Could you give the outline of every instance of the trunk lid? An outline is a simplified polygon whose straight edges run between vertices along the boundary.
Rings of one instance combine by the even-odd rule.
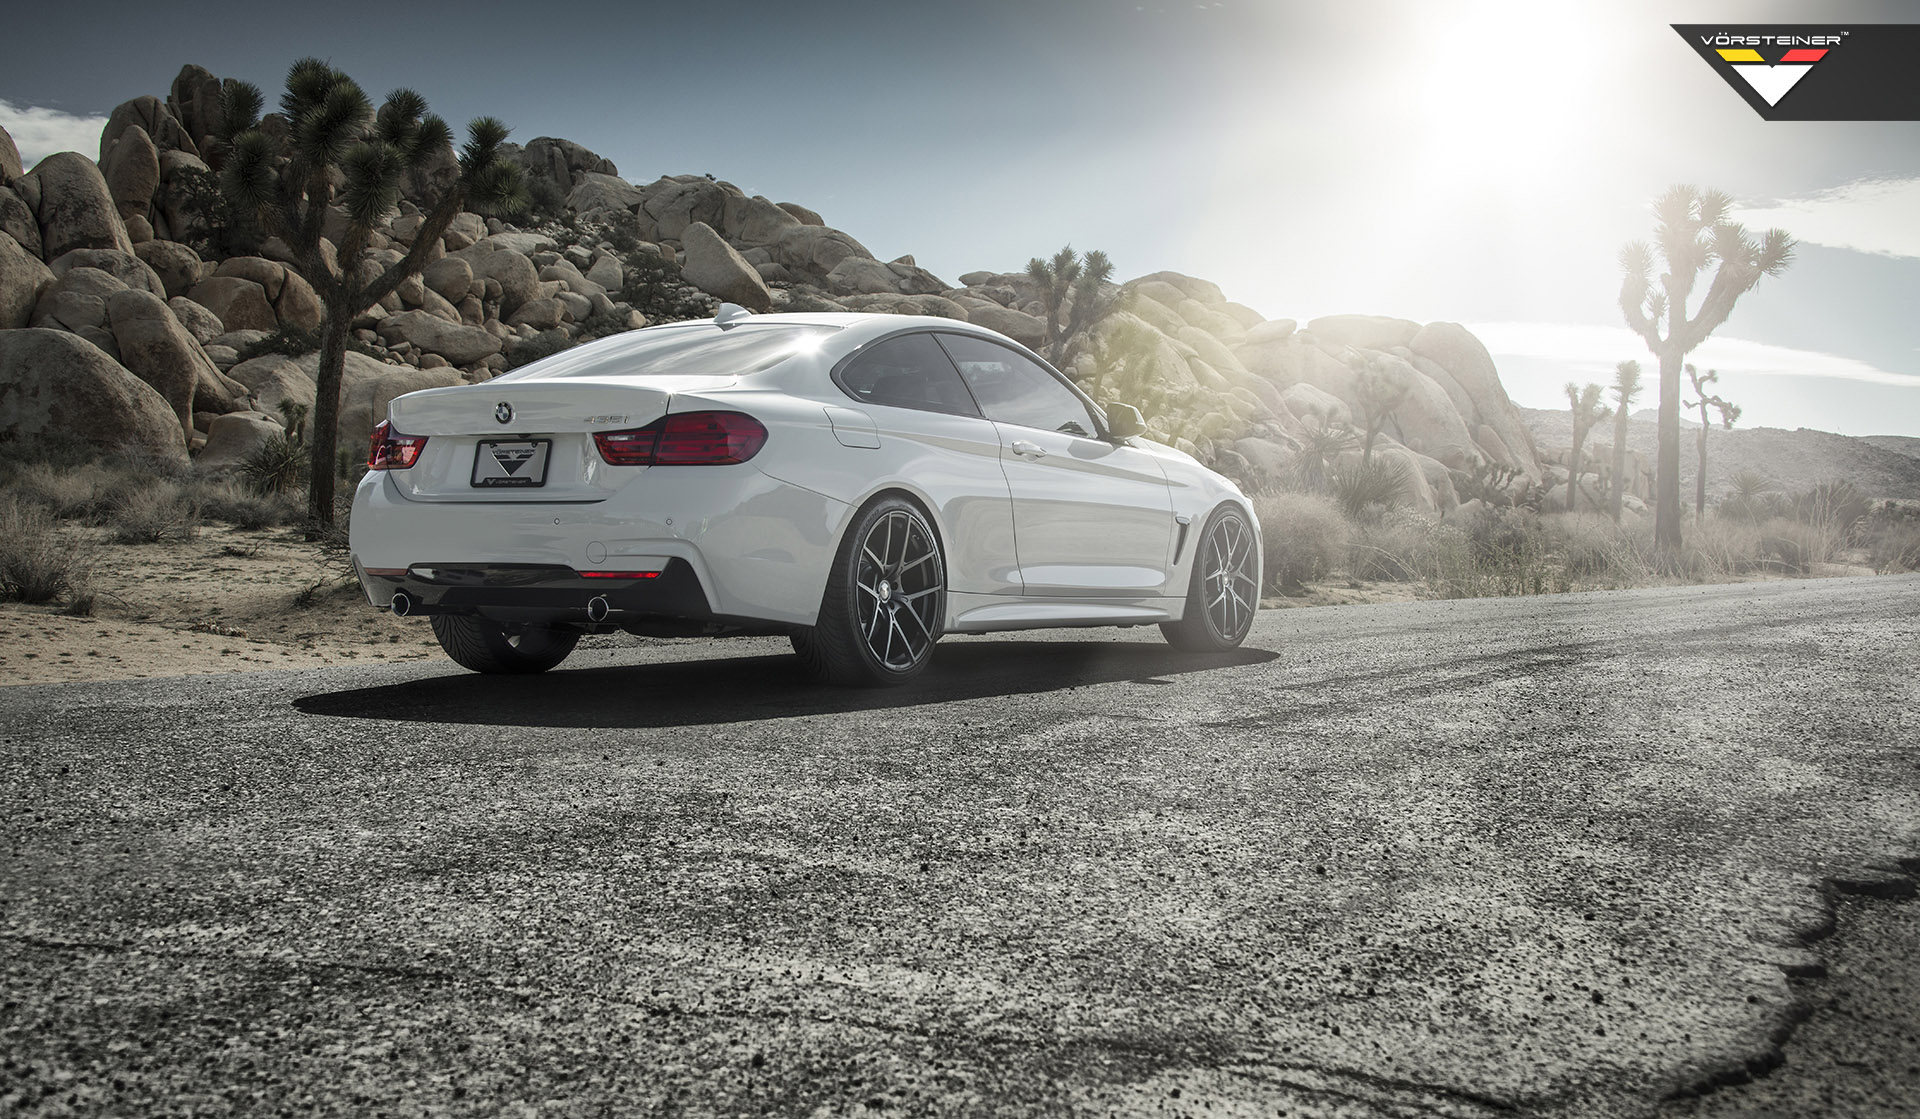
[[[647,467],[615,467],[601,459],[593,434],[642,427],[665,414],[676,391],[710,391],[734,384],[736,378],[709,376],[649,376],[643,379],[615,377],[491,382],[415,392],[392,400],[388,416],[396,432],[429,438],[414,467],[390,472],[392,482],[410,500],[456,502],[587,502],[605,499],[642,474]]]

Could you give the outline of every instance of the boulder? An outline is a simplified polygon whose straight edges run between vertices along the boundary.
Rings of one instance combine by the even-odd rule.
[[[278,301],[288,271],[283,264],[260,256],[236,256],[220,262],[215,271],[216,276],[237,277],[253,281],[261,286],[269,302]]]
[[[998,332],[1030,348],[1036,348],[1044,344],[1046,336],[1045,322],[1041,318],[985,301],[979,301],[981,306],[967,305],[967,317],[969,322]]]
[[[23,164],[16,145],[10,135],[4,128],[0,128],[0,186],[5,186],[23,177]]]
[[[701,178],[694,178],[689,181],[670,179],[658,180],[648,188],[643,210],[655,227],[658,239],[680,240],[688,226],[699,222],[711,228],[722,224],[727,192],[717,183]]]
[[[598,285],[604,290],[610,293],[618,292],[624,286],[625,280],[622,263],[619,258],[609,254],[603,254],[594,259],[584,274],[586,279]]]
[[[578,214],[594,210],[630,210],[644,203],[647,196],[645,192],[615,175],[584,170],[573,183],[566,204]]]
[[[75,152],[60,152],[42,159],[28,177],[36,182],[41,195],[36,215],[40,225],[43,253],[49,261],[79,248],[105,248],[130,253],[133,247],[105,181],[94,162]]]
[[[376,328],[382,339],[391,344],[401,340],[424,352],[437,353],[458,365],[470,364],[500,351],[500,341],[483,329],[454,322],[425,311],[415,310],[382,318]]]
[[[1136,283],[1159,281],[1170,285],[1181,291],[1186,297],[1194,299],[1204,304],[1215,305],[1226,303],[1225,296],[1216,284],[1180,273],[1169,271],[1161,271],[1140,278]]]
[[[284,428],[266,413],[248,411],[217,416],[208,423],[206,444],[192,462],[197,472],[218,473],[235,470],[243,466],[250,457],[273,440],[281,438],[286,434]]]
[[[1426,323],[1407,344],[1412,353],[1433,361],[1449,374],[1473,404],[1473,414],[1466,421],[1488,426],[1516,460],[1506,463],[1539,479],[1539,456],[1530,432],[1500,382],[1493,359],[1480,341],[1460,324],[1448,322]]]
[[[123,218],[131,242],[137,247],[144,242],[152,241],[155,237],[153,226],[148,218],[140,214],[133,214]]]
[[[70,456],[78,449],[89,449],[96,454],[144,454],[163,464],[185,467],[188,459],[179,421],[165,399],[91,343],[66,332],[41,329],[0,330],[0,443],[20,457]]]
[[[237,276],[215,276],[199,282],[188,292],[187,297],[214,312],[229,331],[247,329],[271,332],[278,328],[278,320],[262,286],[257,282]]]
[[[572,291],[556,293],[552,298],[561,304],[565,312],[566,321],[583,322],[593,313],[593,303],[588,296]],[[602,299],[606,298],[604,293],[596,293]]]
[[[204,347],[225,332],[224,324],[213,312],[185,297],[175,297],[167,301],[167,305],[184,330]]]
[[[160,185],[153,202],[158,217],[165,226],[165,236],[170,239],[182,239],[197,235],[204,221],[204,217],[195,200],[202,195],[201,188],[214,186],[211,180],[212,173],[206,164],[196,156],[183,151],[162,150],[159,155]]]
[[[858,294],[899,293],[899,278],[888,265],[873,259],[849,256],[838,263],[825,277],[825,285],[830,292],[843,295]]]
[[[12,237],[20,246],[37,259],[41,257],[42,245],[38,221],[33,209],[13,190],[0,185],[0,232]]]
[[[285,366],[277,367],[269,374],[258,379],[251,393],[252,406],[267,415],[281,415],[280,408],[283,401],[304,406],[310,414],[316,400],[315,383],[289,359]]]
[[[160,182],[159,151],[144,128],[135,125],[129,127],[113,144],[101,163],[101,169],[110,194],[123,218],[144,214],[150,206]]]
[[[136,254],[107,249],[77,249],[54,259],[49,267],[57,278],[75,269],[94,269],[108,273],[126,286],[165,298],[166,294],[164,283],[157,273]]]
[[[969,321],[968,312],[958,304],[942,296],[932,295],[911,295],[891,292],[847,297],[843,302],[848,310],[866,312],[929,316]]]
[[[178,150],[199,157],[197,146],[159,98],[147,94],[122,103],[114,109],[100,135],[99,162],[105,164],[114,145],[130,128],[137,126],[143,129],[159,151]]]
[[[164,293],[169,297],[185,295],[201,279],[202,261],[191,247],[173,241],[155,240],[134,245],[134,255],[149,266],[161,282]]]
[[[472,246],[488,234],[485,219],[478,214],[462,211],[453,218],[443,236],[449,251],[454,251]]]
[[[312,331],[319,328],[323,315],[323,309],[317,294],[304,277],[290,268],[285,271],[281,292],[274,304],[275,316],[283,327]]]
[[[909,256],[886,264],[887,268],[895,275],[897,290],[910,295],[937,295],[949,289],[947,283],[929,271],[914,264]]]
[[[556,298],[544,297],[525,301],[505,322],[510,327],[526,326],[536,331],[544,331],[559,326],[565,316],[565,308]]]
[[[757,271],[712,228],[701,222],[693,222],[685,227],[681,234],[686,250],[686,259],[682,271],[684,280],[703,291],[756,312],[765,312],[771,309],[771,293]]]
[[[729,195],[724,200],[720,230],[727,239],[737,245],[764,246],[773,244],[785,230],[804,224],[796,216],[762,196],[740,197]]]
[[[222,83],[215,75],[199,65],[188,64],[183,67],[172,83],[165,107],[169,114],[180,123],[183,130],[199,149],[207,147],[207,140],[218,132],[223,116]]]
[[[228,371],[227,376],[250,392],[257,394],[263,384],[275,376],[289,372],[296,376],[311,378],[301,370],[293,358],[280,354],[266,354],[235,365]]]
[[[1255,345],[1284,342],[1294,334],[1297,325],[1294,319],[1276,319],[1263,322],[1248,328],[1242,344]]]
[[[1386,316],[1345,314],[1319,317],[1310,321],[1306,327],[1324,344],[1379,350],[1408,345],[1421,328],[1416,322]]]
[[[825,226],[824,220],[819,214],[806,207],[796,203],[784,202],[776,204],[804,225],[815,226]]]
[[[149,292],[130,289],[113,294],[106,302],[107,320],[126,368],[158,391],[174,410],[182,425],[183,444],[193,433],[192,418],[196,392],[203,379],[217,386],[223,379],[198,342],[187,333],[166,303]],[[219,408],[202,407],[208,410],[229,411],[233,399],[223,392]]]
[[[516,252],[491,250],[490,237],[459,253],[469,264],[477,278],[496,281],[499,287],[499,315],[510,315],[528,300],[537,297],[540,282],[535,267],[528,257]]]
[[[501,232],[489,236],[486,240],[495,250],[511,252],[524,256],[530,256],[535,253],[555,249],[555,243],[547,236],[535,233],[521,232]]]
[[[423,284],[450,302],[457,302],[465,297],[472,286],[474,274],[471,266],[466,260],[456,256],[447,256],[427,266],[421,276]]]
[[[61,275],[43,292],[33,311],[31,326],[69,330],[78,333],[106,326],[106,299],[127,288],[119,279],[101,270],[89,268],[74,268]]]
[[[0,233],[0,331],[28,327],[36,305],[43,294],[56,281],[51,271],[10,236]]]
[[[571,189],[578,175],[591,172],[615,177],[619,174],[614,163],[572,141],[548,137],[538,137],[528,143],[524,149],[518,149],[513,145],[505,145],[503,151],[529,171],[553,179],[563,191]]]
[[[774,261],[804,274],[825,277],[842,261],[850,257],[872,259],[873,254],[848,234],[828,227],[802,224],[785,230],[772,246]]]
[[[1405,385],[1408,391],[1393,412],[1388,426],[1409,449],[1454,469],[1465,469],[1477,453],[1466,423],[1443,388],[1403,359],[1391,354],[1369,355],[1398,384]]]
[[[1302,420],[1314,422],[1323,427],[1352,426],[1352,415],[1349,406],[1341,399],[1310,384],[1296,383],[1281,391],[1282,401],[1291,413]]]
[[[340,396],[337,446],[359,454],[364,454],[374,424],[386,416],[387,406],[393,397],[419,390],[465,383],[457,370],[418,370],[407,366],[386,364],[353,351],[345,353]],[[297,359],[296,364],[309,381],[317,383],[318,356],[316,352]]]

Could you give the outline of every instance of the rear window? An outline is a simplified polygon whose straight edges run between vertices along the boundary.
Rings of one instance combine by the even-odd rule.
[[[739,376],[763,371],[798,353],[815,351],[823,339],[840,327],[814,324],[742,324],[724,330],[712,324],[661,327],[634,331],[603,339],[540,360],[497,380],[539,380],[579,377],[682,375],[705,376]]]

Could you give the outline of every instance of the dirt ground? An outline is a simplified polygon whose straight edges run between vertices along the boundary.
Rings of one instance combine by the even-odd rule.
[[[376,662],[445,659],[424,619],[399,619],[367,605],[342,556],[327,556],[292,529],[248,531],[208,524],[192,540],[154,544],[114,544],[101,529],[83,528],[95,597],[91,616],[73,616],[64,605],[0,604],[0,686],[212,674]],[[1339,577],[1262,601],[1265,609],[1408,602],[1425,597],[1419,584],[1357,581]],[[1868,570],[1829,564],[1820,575],[1863,574]]]

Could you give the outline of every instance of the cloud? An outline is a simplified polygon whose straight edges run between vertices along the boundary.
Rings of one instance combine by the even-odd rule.
[[[1894,257],[1920,259],[1920,178],[1863,179],[1801,197],[1775,200],[1767,205],[1736,210],[1734,217],[1751,228],[1782,227],[1804,242]]]
[[[101,132],[107,122],[105,116],[81,116],[50,108],[17,105],[0,99],[0,124],[11,136],[20,152],[23,163],[29,169],[45,156],[62,151],[74,151],[93,156],[98,152]]]
[[[1651,373],[1658,365],[1640,338],[1625,327],[1545,322],[1488,322],[1468,325],[1496,358],[1508,356],[1549,361],[1565,369],[1568,376],[1589,376],[1595,379],[1610,378],[1617,361],[1636,359]],[[1825,378],[1920,389],[1920,376],[1887,371],[1856,359],[1728,337],[1713,337],[1701,345],[1687,359],[1699,367],[1717,369],[1724,374]]]

